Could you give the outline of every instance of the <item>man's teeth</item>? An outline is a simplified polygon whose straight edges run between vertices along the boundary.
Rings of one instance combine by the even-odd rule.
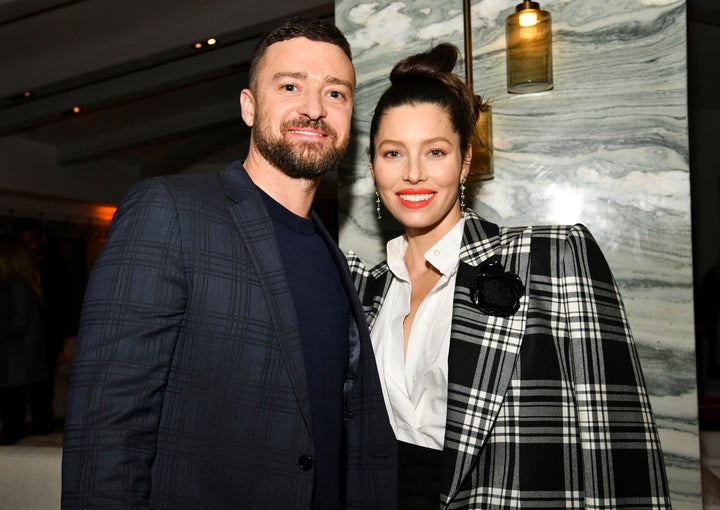
[[[412,202],[417,202],[424,201],[430,199],[433,195],[431,192],[426,194],[400,194],[399,196],[402,200]]]

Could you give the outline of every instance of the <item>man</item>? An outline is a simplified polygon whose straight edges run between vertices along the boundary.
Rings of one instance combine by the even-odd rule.
[[[245,163],[236,162],[217,176],[179,176],[145,180],[131,190],[117,211],[106,244],[91,275],[85,301],[71,383],[63,459],[63,502],[64,508],[281,509],[393,508],[396,496],[396,445],[383,405],[368,331],[342,255],[309,207],[322,175],[336,166],[348,143],[355,81],[348,43],[336,27],[320,21],[295,18],[280,23],[261,40],[250,68],[250,87],[241,93],[242,116],[253,132]]]

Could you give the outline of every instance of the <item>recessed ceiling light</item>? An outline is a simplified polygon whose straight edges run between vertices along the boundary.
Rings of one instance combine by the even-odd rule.
[[[79,106],[74,106],[72,109],[73,113],[79,113],[81,110]]]
[[[207,40],[207,44],[210,45],[215,45],[217,42],[218,41],[214,38],[210,38]]]
[[[193,47],[196,49],[198,49],[202,47],[202,43],[200,42],[196,42]]]

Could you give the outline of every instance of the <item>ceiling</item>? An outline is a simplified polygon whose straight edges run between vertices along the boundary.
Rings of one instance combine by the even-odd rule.
[[[249,132],[239,115],[239,91],[247,85],[248,63],[259,37],[275,21],[291,14],[333,19],[335,2],[323,0],[232,0],[74,0],[0,0],[0,140],[26,141],[54,149],[55,163],[59,169],[80,165],[97,168],[97,172],[120,165],[137,170],[137,178],[180,172],[203,164],[219,168],[245,154]],[[212,37],[218,42],[211,46],[206,41]]]
[[[307,15],[333,20],[334,1],[316,0],[84,0],[0,0],[0,141],[29,141],[39,147],[49,147],[59,172],[80,165],[116,178],[111,169],[121,165],[132,169],[138,178],[204,168],[219,168],[245,154],[249,131],[240,118],[238,92],[246,86],[248,62],[259,36],[272,22],[287,15]],[[688,19],[717,27],[720,23],[720,3],[716,0],[688,0]],[[205,42],[211,36],[219,41],[212,47]],[[5,195],[13,191],[0,184]],[[194,48],[195,42],[202,42],[202,48]]]

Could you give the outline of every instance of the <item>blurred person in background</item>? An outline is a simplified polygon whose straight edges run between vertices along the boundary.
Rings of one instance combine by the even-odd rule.
[[[50,375],[46,383],[37,389],[37,415],[33,423],[33,431],[37,434],[48,434],[54,430],[56,415],[53,405],[55,394],[56,373],[58,358],[63,352],[66,337],[75,337],[77,332],[84,281],[79,283],[76,273],[64,262],[59,253],[57,242],[48,240],[42,221],[35,218],[19,218],[13,225],[13,232],[30,250],[39,274],[42,298],[42,331],[46,345],[45,349]]]
[[[46,387],[51,375],[47,352],[47,345],[43,334],[41,278],[30,248],[17,238],[0,238],[0,408],[2,415],[4,444],[13,444],[26,435],[28,431],[25,419],[29,402],[33,425],[32,434],[47,433],[37,428],[46,418]]]

